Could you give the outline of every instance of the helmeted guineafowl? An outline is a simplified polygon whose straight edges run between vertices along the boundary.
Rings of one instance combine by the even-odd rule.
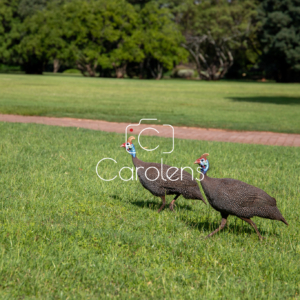
[[[201,173],[200,178],[203,189],[208,201],[213,208],[221,213],[222,219],[220,227],[208,235],[207,239],[224,228],[227,221],[227,217],[230,215],[234,215],[247,222],[254,228],[260,239],[263,239],[259,232],[255,223],[250,219],[255,216],[269,219],[281,221],[287,225],[288,224],[280,212],[276,205],[276,200],[264,191],[258,188],[238,180],[227,178],[222,179],[216,178],[211,178],[206,175],[209,168],[209,163],[206,157],[210,154],[205,153],[193,163],[200,165]]]
[[[132,136],[128,138],[127,142],[122,144],[121,147],[125,147],[127,152],[132,156],[132,160],[136,170],[139,180],[143,187],[150,191],[155,196],[161,197],[163,203],[158,212],[162,210],[166,204],[165,195],[177,195],[172,201],[170,205],[170,209],[173,210],[176,199],[181,195],[187,199],[202,200],[206,204],[196,180],[187,172],[183,170],[163,164],[147,162],[143,162],[136,157],[136,152],[135,147],[131,141],[136,138]]]

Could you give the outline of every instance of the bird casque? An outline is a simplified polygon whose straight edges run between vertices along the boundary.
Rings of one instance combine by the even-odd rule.
[[[202,200],[206,204],[196,180],[187,172],[183,170],[163,164],[147,162],[143,162],[137,158],[135,146],[132,142],[135,138],[132,136],[128,138],[127,142],[122,144],[121,147],[125,147],[126,151],[132,156],[132,160],[135,167],[140,182],[144,188],[151,192],[154,196],[161,197],[162,201],[162,205],[157,212],[160,212],[166,204],[165,195],[175,195],[175,197],[172,201],[169,207],[172,211],[174,208],[174,203],[180,195],[187,199]]]
[[[263,239],[259,232],[255,223],[250,219],[255,216],[269,219],[282,221],[283,223],[288,224],[280,212],[276,205],[276,200],[264,191],[258,188],[238,180],[227,178],[221,179],[208,177],[206,174],[209,168],[209,163],[206,157],[210,154],[205,153],[193,163],[199,164],[201,170],[202,176],[200,176],[202,186],[208,201],[213,208],[221,213],[222,219],[220,227],[208,235],[207,238],[211,237],[220,230],[224,228],[227,221],[227,217],[230,215],[236,216],[250,224],[254,228],[260,239]]]

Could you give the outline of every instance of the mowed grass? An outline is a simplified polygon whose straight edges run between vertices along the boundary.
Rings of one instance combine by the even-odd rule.
[[[137,147],[138,156],[141,160],[158,162],[163,158],[164,163],[179,167],[191,166],[196,173],[196,166],[192,163],[204,152],[210,152],[210,176],[236,178],[260,187],[276,198],[279,209],[290,225],[286,226],[280,222],[258,218],[254,220],[265,239],[260,243],[254,230],[247,224],[235,217],[229,217],[228,224],[224,230],[210,239],[203,238],[220,225],[220,214],[199,201],[185,200],[180,196],[174,213],[167,208],[158,215],[157,210],[162,202],[142,187],[138,181],[121,181],[117,172],[124,166],[132,167],[131,157],[119,145],[125,141],[122,135],[72,128],[49,127],[41,125],[0,123],[0,297],[10,299],[76,299],[240,299],[299,299],[300,288],[299,183],[300,154],[298,148],[278,147],[183,140],[176,140],[174,153],[167,155],[157,152],[146,152]],[[96,166],[99,160],[106,157],[114,158],[117,162],[101,161],[98,173],[104,178],[118,177],[112,182],[101,181],[96,174]],[[154,137],[147,137],[144,144],[161,144],[170,140]],[[130,178],[128,169],[122,173],[124,178]],[[167,196],[168,204],[173,196]]]
[[[228,81],[214,82],[179,80],[129,80],[56,76],[40,76],[12,75],[0,74],[0,113],[9,114],[32,115],[97,119],[119,122],[137,122],[142,118],[157,118],[160,123],[166,124],[240,130],[252,130],[294,133],[300,133],[300,84],[285,84],[250,82],[236,82]]]

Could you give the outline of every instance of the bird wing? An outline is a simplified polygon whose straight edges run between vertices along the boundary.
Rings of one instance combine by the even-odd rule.
[[[239,203],[241,207],[257,207],[276,206],[276,200],[261,189],[238,180],[232,179],[224,179],[223,182],[228,188],[227,191],[232,195],[237,196],[238,199],[239,197]]]
[[[242,207],[263,207],[272,206],[276,206],[276,202],[275,198],[271,197],[266,192],[265,195],[255,194],[257,195],[248,195],[247,199],[245,199],[242,203]]]

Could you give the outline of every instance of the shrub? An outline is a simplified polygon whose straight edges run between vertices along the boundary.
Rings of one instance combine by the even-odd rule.
[[[63,72],[65,74],[81,74],[81,72],[77,69],[68,69]]]

